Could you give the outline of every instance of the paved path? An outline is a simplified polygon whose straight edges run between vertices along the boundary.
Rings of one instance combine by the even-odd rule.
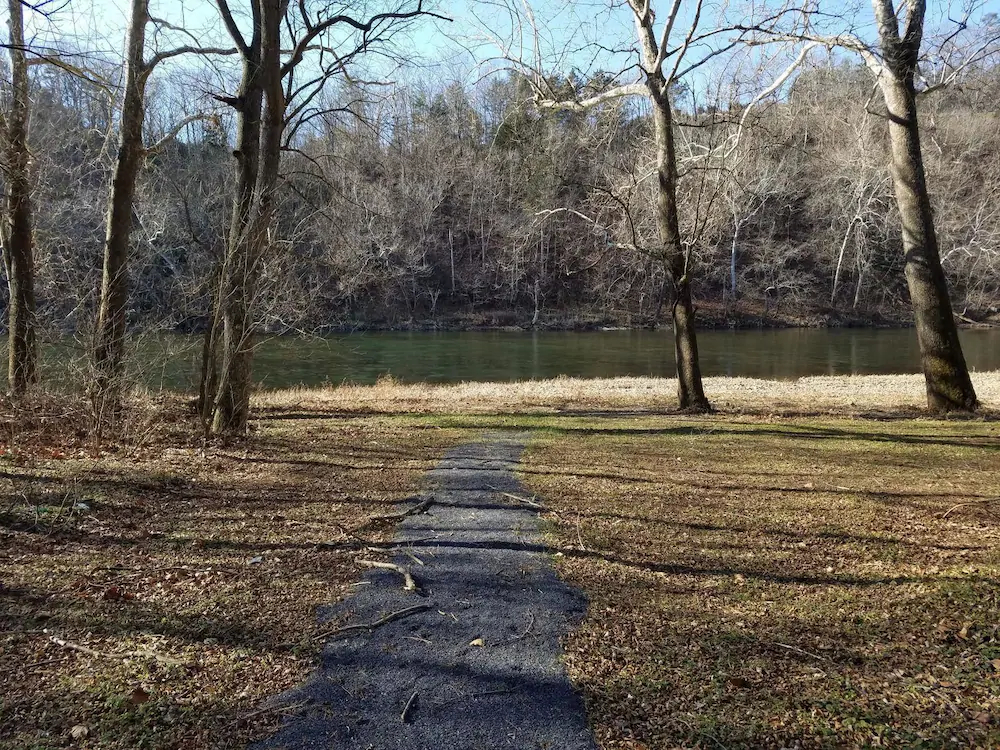
[[[261,750],[319,748],[353,750],[594,750],[595,746],[587,727],[582,702],[572,689],[561,664],[559,640],[585,612],[583,596],[557,578],[542,546],[536,512],[501,493],[526,494],[511,471],[518,463],[525,435],[490,435],[486,442],[464,445],[452,451],[429,475],[431,504],[425,513],[407,516],[398,533],[397,542],[426,564],[422,567],[402,552],[394,560],[412,569],[422,593],[404,592],[399,574],[379,570],[368,575],[356,593],[328,614],[346,624],[372,623],[389,614],[424,603],[428,608],[366,632],[333,640],[325,648],[318,672],[304,685],[278,698],[283,703],[309,703],[274,736],[253,746]]]

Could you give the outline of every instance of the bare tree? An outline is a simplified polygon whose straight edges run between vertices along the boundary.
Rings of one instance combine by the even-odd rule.
[[[535,63],[526,66],[521,56],[506,53],[506,58],[533,71],[537,105],[546,108],[573,111],[586,111],[612,99],[641,96],[649,103],[655,144],[655,219],[658,235],[658,245],[653,253],[664,265],[670,285],[670,301],[678,384],[678,401],[681,409],[707,412],[711,407],[703,389],[695,325],[695,309],[692,298],[692,244],[683,238],[678,212],[678,157],[676,144],[674,103],[670,100],[678,84],[685,76],[718,55],[734,48],[737,44],[730,40],[714,46],[711,41],[725,32],[722,28],[703,29],[702,16],[705,4],[700,0],[688,7],[678,0],[674,0],[659,19],[650,0],[627,0],[638,44],[638,81],[610,86],[591,96],[567,99],[544,77],[540,60],[538,34],[532,10],[526,6],[527,23],[534,29]],[[693,48],[705,53],[695,60],[690,53]],[[690,19],[682,36],[679,31],[685,19]]]
[[[126,314],[129,291],[129,271],[128,264],[137,177],[144,158],[175,136],[186,124],[205,116],[200,114],[185,118],[159,142],[147,148],[142,140],[147,81],[156,66],[166,60],[187,54],[232,54],[235,50],[187,45],[154,53],[148,60],[145,55],[147,27],[151,20],[148,0],[132,0],[127,40],[122,107],[117,152],[107,208],[102,280],[93,350],[94,377],[91,396],[97,421],[113,420],[120,405],[120,387],[127,321]],[[172,27],[168,22],[157,20],[158,25]]]
[[[6,115],[6,161],[3,172],[6,179],[5,214],[0,237],[9,290],[8,323],[8,380],[11,392],[18,396],[37,381],[37,348],[35,316],[33,229],[29,167],[28,126],[30,108],[28,70],[24,33],[23,0],[8,0],[10,37],[11,83],[10,105]]]
[[[364,21],[334,10],[332,4],[299,2],[291,12],[288,0],[251,0],[252,34],[248,40],[240,31],[227,0],[215,0],[223,20],[242,58],[243,72],[237,97],[219,97],[236,110],[238,121],[236,156],[238,185],[228,243],[219,278],[219,290],[204,356],[203,407],[207,409],[207,392],[213,392],[211,428],[216,435],[243,434],[248,426],[256,313],[255,304],[265,250],[275,241],[274,210],[282,149],[287,148],[286,132],[324,112],[312,106],[328,80],[342,73],[347,63],[390,33],[393,24],[427,14],[419,0],[414,7],[374,14]],[[346,50],[337,50],[330,35],[341,28],[356,31]],[[282,52],[282,25],[293,35],[289,50]],[[310,52],[319,52],[314,68],[303,64]],[[215,350],[221,344],[217,368]]]
[[[904,0],[897,8],[891,0],[871,0],[877,29],[877,43],[871,44],[848,32],[828,36],[808,30],[784,37],[845,49],[858,53],[874,76],[886,108],[892,181],[901,222],[906,277],[920,349],[929,409],[936,412],[972,411],[979,405],[961,347],[946,280],[941,261],[921,147],[917,95],[941,88],[955,81],[965,69],[994,50],[1000,34],[992,34],[970,46],[958,59],[939,66],[937,79],[932,82],[921,76],[922,48],[927,7],[926,0]],[[968,11],[955,32],[948,34],[939,48],[948,50],[968,24]],[[805,14],[807,28],[813,20],[811,14]],[[829,14],[821,14],[822,23],[828,23]]]
[[[898,11],[891,0],[872,0],[878,28],[881,60],[870,54],[867,59],[875,74],[887,107],[891,152],[891,171],[903,232],[903,248],[906,260],[905,272],[913,308],[927,390],[928,407],[933,411],[974,410],[978,403],[960,343],[947,285],[942,267],[921,150],[915,84],[918,68],[927,0],[907,0],[905,18],[901,34],[902,5]]]

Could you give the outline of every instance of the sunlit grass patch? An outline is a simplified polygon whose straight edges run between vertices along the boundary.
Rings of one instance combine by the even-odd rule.
[[[554,418],[529,453],[523,475],[530,488],[551,505],[561,573],[590,595],[589,616],[567,643],[570,673],[583,692],[602,748],[674,747],[989,746],[1000,741],[1000,584],[1000,476],[1000,433],[995,423],[974,422],[700,418],[649,417],[591,422]]]
[[[635,377],[592,379],[561,377],[553,379],[505,383],[477,382],[454,384],[403,383],[386,377],[373,386],[351,385],[289,389],[260,393],[254,401],[259,408],[299,409],[331,413],[386,413],[543,414],[578,411],[621,411],[636,410],[660,412],[675,408],[677,381],[667,378]],[[875,410],[922,409],[926,398],[922,375],[870,375],[866,376],[817,376],[785,381],[719,377],[705,378],[706,393],[716,407],[730,412],[820,413],[863,414]],[[1000,372],[972,374],[981,403],[993,409],[1000,407]]]

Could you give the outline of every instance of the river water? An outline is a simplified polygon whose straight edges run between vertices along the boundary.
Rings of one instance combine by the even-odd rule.
[[[674,376],[674,358],[670,330],[575,332],[461,332],[363,333],[322,337],[273,337],[262,339],[255,358],[254,374],[258,383],[267,388],[347,382],[370,383],[387,374],[403,382],[507,381],[556,377]],[[785,379],[817,375],[919,372],[919,359],[914,329],[780,329],[776,330],[711,330],[698,333],[703,374]],[[197,336],[166,334],[142,338],[133,361],[142,379],[154,388],[191,389],[196,381],[201,338]],[[1000,370],[1000,329],[962,330],[961,337],[968,364],[972,370]],[[45,352],[51,367],[81,353],[64,342]]]

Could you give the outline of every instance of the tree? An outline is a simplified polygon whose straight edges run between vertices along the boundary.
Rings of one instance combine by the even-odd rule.
[[[258,285],[265,252],[275,239],[274,208],[282,150],[290,147],[285,135],[324,112],[312,106],[327,81],[343,72],[347,63],[386,36],[393,23],[428,14],[419,0],[413,9],[378,13],[362,21],[343,13],[334,13],[330,5],[313,6],[303,1],[296,4],[296,13],[290,13],[288,0],[251,0],[252,31],[249,40],[240,31],[227,0],[216,0],[220,15],[242,59],[243,73],[236,97],[219,97],[237,112],[237,192],[227,246],[219,278],[219,290],[203,360],[202,394],[212,393],[211,432],[220,435],[243,434],[248,425]],[[348,49],[337,51],[328,36],[334,29],[350,28],[359,35]],[[282,52],[282,24],[292,36],[289,52]],[[302,64],[309,52],[320,52],[312,69]],[[208,398],[203,398],[202,410],[208,409]]]
[[[178,133],[187,124],[204,116],[196,115],[185,118],[158,143],[146,148],[143,139],[143,127],[147,82],[155,67],[163,61],[185,54],[230,54],[235,50],[186,46],[158,52],[147,60],[145,56],[146,30],[150,21],[149,0],[132,0],[127,39],[123,94],[117,151],[108,201],[101,287],[93,350],[94,376],[91,395],[95,416],[99,423],[115,421],[120,405],[120,391],[126,331],[126,313],[129,291],[129,254],[137,177],[144,158]],[[163,21],[156,21],[160,26],[171,26]]]
[[[37,348],[35,314],[33,228],[29,166],[28,125],[30,111],[28,69],[24,36],[23,0],[8,0],[10,36],[11,84],[10,105],[6,117],[6,162],[3,169],[6,180],[5,215],[0,236],[9,290],[8,323],[8,381],[12,394],[21,395],[37,380]]]
[[[899,13],[891,0],[873,0],[882,60],[869,55],[868,60],[883,95],[887,112],[891,154],[891,171],[897,204],[902,224],[905,273],[914,312],[929,409],[938,412],[975,410],[978,402],[961,347],[946,281],[942,267],[921,149],[915,86],[927,0],[906,0],[906,17],[901,36]]]
[[[928,408],[933,412],[972,411],[979,405],[961,347],[939,249],[921,147],[917,95],[947,86],[958,79],[962,71],[994,52],[1000,34],[987,23],[985,39],[978,40],[956,61],[947,60],[938,67],[938,80],[932,84],[920,74],[927,0],[904,0],[897,8],[891,0],[872,0],[878,40],[872,45],[849,33],[827,36],[810,30],[783,37],[808,41],[810,45],[823,44],[829,48],[840,47],[859,54],[874,77],[885,106],[889,143],[890,171],[902,228],[904,271],[912,307],[925,379]],[[938,50],[944,54],[955,45],[955,40],[968,26],[968,13],[953,33],[948,34]],[[805,17],[807,27],[813,20],[808,11]],[[921,92],[917,87],[918,79],[926,83]],[[828,23],[829,15],[820,15],[821,23]]]
[[[627,84],[613,85],[589,97],[565,99],[541,73],[541,63],[536,61],[533,78],[538,106],[553,109],[584,112],[610,100],[626,97],[643,97],[650,105],[655,147],[655,221],[658,234],[658,243],[653,253],[665,267],[670,285],[675,357],[678,382],[678,400],[681,410],[708,411],[711,406],[704,392],[698,354],[692,287],[691,245],[682,237],[678,213],[678,176],[673,97],[683,76],[698,67],[704,60],[685,64],[685,55],[697,35],[699,43],[705,43],[720,30],[698,33],[703,3],[699,0],[693,10],[693,17],[686,34],[679,44],[671,37],[679,18],[682,2],[675,0],[658,24],[651,0],[626,0],[634,23],[639,49],[639,81]]]

